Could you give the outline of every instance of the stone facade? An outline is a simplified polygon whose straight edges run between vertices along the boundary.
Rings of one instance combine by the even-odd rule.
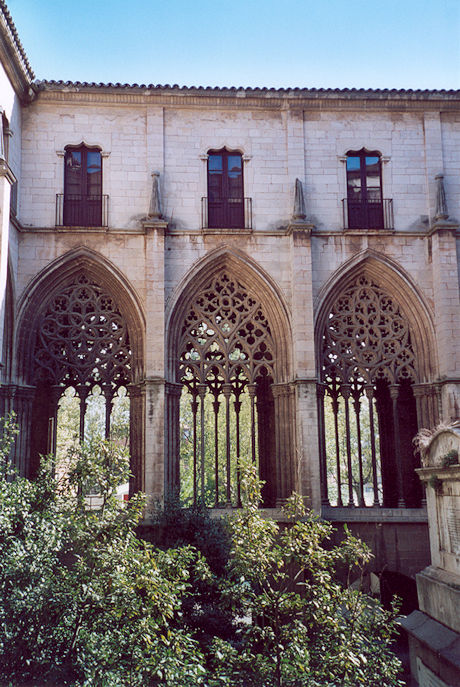
[[[425,507],[406,508],[403,502],[382,509],[333,507],[325,496],[324,444],[320,404],[322,331],[330,308],[345,287],[364,275],[394,300],[408,325],[417,370],[411,381],[419,428],[458,418],[460,379],[459,263],[458,252],[460,208],[460,94],[456,92],[227,89],[128,86],[34,81],[11,20],[2,3],[0,102],[11,135],[8,158],[3,162],[0,194],[1,208],[2,388],[3,410],[16,409],[22,430],[15,457],[23,473],[32,473],[37,453],[47,451],[52,408],[37,408],[34,355],[43,304],[80,270],[112,297],[128,325],[133,358],[131,370],[131,448],[135,488],[142,488],[153,498],[162,498],[166,488],[173,488],[177,473],[179,380],[176,373],[179,329],[193,295],[215,275],[227,273],[259,298],[273,335],[276,370],[270,393],[268,474],[272,490],[272,506],[279,505],[294,487],[302,493],[310,505],[334,520],[351,522],[362,533],[386,526],[376,570],[387,566],[411,575],[426,563],[429,556]],[[108,218],[104,226],[77,226],[62,222],[57,213],[57,195],[64,194],[66,148],[99,150],[102,167],[102,193],[108,196]],[[208,197],[208,155],[223,149],[241,154],[245,198],[251,199],[253,217],[240,228],[204,227],[202,220],[203,198]],[[345,228],[342,200],[347,198],[347,154],[361,150],[378,151],[383,198],[391,200],[393,215],[380,226]],[[294,215],[296,179],[300,180],[305,202],[305,218]],[[448,209],[447,217],[436,215],[440,172]],[[399,557],[396,533],[398,526],[414,547]],[[18,181],[18,211],[11,212],[11,194],[13,182]],[[152,197],[152,173],[156,173],[161,209]],[[378,531],[367,538],[380,541]]]
[[[410,639],[411,669],[421,687],[429,687],[434,684],[443,687],[453,687],[460,682],[460,469],[459,461],[460,432],[457,424],[441,427],[423,442],[422,457],[423,467],[417,471],[426,488],[430,538],[431,564],[416,576],[420,610],[415,611],[402,622]]]

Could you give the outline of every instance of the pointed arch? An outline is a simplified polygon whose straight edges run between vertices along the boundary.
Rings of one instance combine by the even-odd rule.
[[[291,379],[292,371],[292,339],[290,317],[285,300],[279,288],[269,274],[245,253],[236,249],[222,246],[210,252],[196,263],[181,280],[168,300],[166,308],[167,354],[166,368],[168,381],[175,381],[176,350],[182,324],[187,309],[194,294],[206,287],[214,275],[227,271],[243,283],[246,288],[257,295],[271,327],[276,348],[275,352],[277,363],[277,382],[282,383]]]
[[[344,263],[327,281],[323,286],[317,297],[315,305],[315,339],[317,356],[321,356],[321,336],[332,305],[340,293],[349,287],[361,275],[367,276],[395,299],[409,323],[412,343],[417,361],[418,383],[428,383],[436,379],[438,371],[437,349],[433,316],[424,296],[412,278],[394,261],[378,252],[367,249]],[[316,362],[319,366],[319,357]]]
[[[143,401],[139,389],[144,377],[145,318],[138,297],[126,278],[113,264],[95,251],[84,247],[77,247],[52,262],[29,283],[18,304],[18,323],[16,340],[17,360],[17,376],[21,390],[17,402],[18,419],[27,441],[26,474],[33,475],[36,471],[40,454],[56,451],[59,401],[66,390],[73,389],[79,400],[79,426],[76,430],[81,439],[87,436],[87,409],[99,394],[99,432],[106,436],[113,436],[114,427],[112,421],[113,410],[122,396],[129,392],[130,448],[133,476],[132,491],[143,487]],[[125,433],[129,429],[125,421]]]
[[[129,331],[134,363],[133,374],[133,381],[136,382],[143,378],[145,316],[139,298],[131,284],[116,266],[96,251],[83,246],[75,248],[56,259],[34,277],[25,289],[18,303],[17,331],[15,348],[18,352],[17,369],[18,379],[24,384],[29,384],[33,363],[32,359],[34,344],[43,304],[55,293],[67,285],[78,272],[82,272],[101,286],[113,297],[125,320]]]
[[[264,500],[266,506],[272,506],[289,495],[295,487],[295,430],[294,389],[292,385],[292,344],[290,320],[283,297],[269,275],[243,252],[222,245],[196,263],[176,288],[167,305],[167,415],[166,427],[169,434],[167,442],[166,488],[178,488],[180,480],[179,459],[180,448],[179,425],[179,398],[183,387],[187,389],[191,416],[193,456],[186,465],[188,480],[193,473],[193,499],[207,497],[209,505],[239,505],[240,411],[246,401],[249,438],[247,451],[254,461],[258,455],[259,472],[265,483]],[[207,411],[213,418],[212,428],[204,424]]]
[[[315,333],[319,387],[319,407],[323,492],[323,500],[337,506],[383,505],[387,507],[416,507],[420,504],[421,492],[414,470],[418,463],[414,455],[412,440],[418,428],[425,425],[427,418],[437,418],[436,387],[433,383],[437,368],[434,328],[430,311],[415,283],[395,262],[375,252],[366,250],[345,263],[325,284],[317,299]]]

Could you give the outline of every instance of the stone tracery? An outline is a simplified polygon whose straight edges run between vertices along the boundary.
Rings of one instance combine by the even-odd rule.
[[[260,406],[262,386],[267,394],[267,386],[274,377],[274,344],[269,323],[258,300],[233,276],[226,271],[211,279],[209,283],[196,294],[191,303],[181,328],[178,361],[177,377],[190,393],[193,419],[193,497],[197,499],[201,484],[201,499],[205,490],[205,436],[206,432],[205,411],[206,397],[212,397],[212,412],[214,420],[214,475],[213,479],[214,505],[220,505],[219,482],[225,481],[225,504],[239,503],[239,471],[238,466],[241,436],[240,425],[243,399],[249,395],[250,434],[251,442],[250,454],[255,462],[257,453],[256,438],[257,431],[256,406]],[[225,456],[220,455],[218,442],[220,405],[224,404],[225,420]],[[224,476],[220,467],[223,462],[225,466]]]
[[[85,417],[89,407],[100,393],[102,402],[102,414],[100,419],[101,431],[107,438],[110,434],[112,409],[116,399],[131,382],[132,378],[131,350],[126,322],[112,297],[82,270],[49,299],[39,320],[34,352],[34,373],[33,382],[36,386],[39,402],[43,404],[53,421],[54,430],[48,440],[49,449],[55,450],[59,400],[66,389],[73,388],[79,401],[79,439],[85,438]]]
[[[322,335],[322,395],[331,398],[332,430],[324,444],[324,459],[329,492],[335,505],[392,505],[405,506],[407,498],[414,504],[414,499],[405,483],[407,469],[403,466],[401,446],[406,433],[416,432],[414,400],[410,384],[417,382],[416,361],[411,341],[409,325],[399,305],[391,296],[366,274],[361,274],[336,298],[329,311]],[[321,412],[324,423],[329,408],[326,404]],[[401,415],[406,413],[408,426],[402,427]]]

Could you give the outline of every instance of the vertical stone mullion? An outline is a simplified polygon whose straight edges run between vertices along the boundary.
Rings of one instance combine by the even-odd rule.
[[[130,445],[131,467],[132,476],[130,484],[130,495],[140,491],[144,491],[145,487],[145,479],[143,461],[144,450],[145,402],[145,389],[142,384],[133,384],[128,386],[128,393],[130,401]]]
[[[165,384],[166,402],[165,425],[165,449],[166,453],[165,460],[165,494],[170,495],[178,496],[180,492],[180,400],[182,390],[182,385],[169,382]]]
[[[281,506],[297,487],[296,481],[295,441],[294,387],[290,384],[272,384],[275,408],[276,455],[277,476],[276,495],[277,506]]]

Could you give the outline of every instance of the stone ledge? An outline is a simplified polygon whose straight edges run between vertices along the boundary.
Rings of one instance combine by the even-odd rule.
[[[321,514],[323,518],[332,522],[377,522],[391,524],[396,522],[401,523],[428,523],[428,518],[426,509],[422,508],[378,508],[374,507],[362,508],[335,507],[329,506],[323,506],[321,510]]]
[[[423,662],[433,673],[441,678],[450,687],[460,684],[460,635],[427,615],[420,611],[413,611],[410,615],[400,620],[400,624],[406,631],[409,637],[411,656],[411,667],[413,674],[417,674],[415,656]]]

